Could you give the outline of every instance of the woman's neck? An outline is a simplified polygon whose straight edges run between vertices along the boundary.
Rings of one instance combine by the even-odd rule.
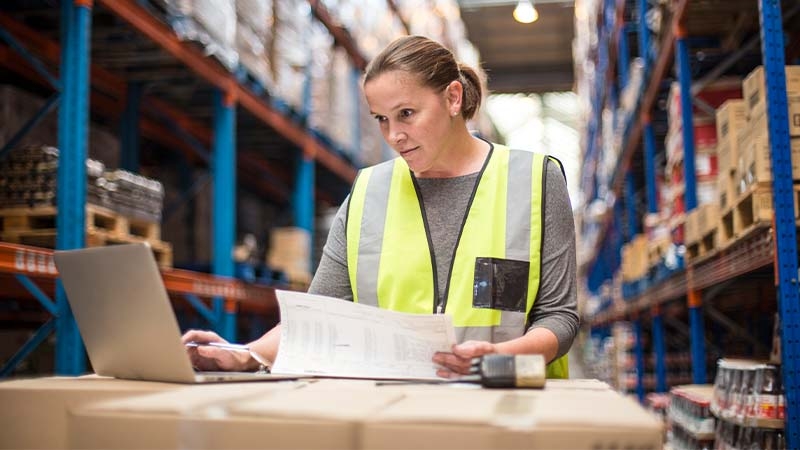
[[[491,147],[490,144],[471,135],[465,128],[463,133],[459,133],[448,145],[446,152],[441,157],[442,168],[438,170],[429,170],[423,175],[414,173],[417,178],[451,178],[475,173],[481,170]]]

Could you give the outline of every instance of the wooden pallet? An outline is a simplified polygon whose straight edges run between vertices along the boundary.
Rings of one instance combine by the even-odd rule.
[[[152,249],[158,265],[163,268],[171,268],[173,264],[173,253],[171,244],[163,241],[150,241],[140,238],[131,236],[127,237],[122,237],[100,230],[86,230],[86,247],[94,247],[110,245],[137,243],[147,243]],[[11,231],[0,234],[0,241],[28,245],[45,248],[55,248],[56,236],[57,232],[54,230],[31,230],[27,231]]]
[[[138,219],[126,217],[109,209],[93,205],[86,205],[86,224],[87,230],[97,229],[121,236],[134,236],[149,240],[160,240],[160,224]],[[57,208],[53,206],[31,208],[16,208],[0,209],[0,233],[56,229]]]
[[[108,209],[92,205],[86,205],[86,246],[90,247],[120,244],[145,242],[150,245],[160,266],[171,268],[173,261],[171,244],[161,241],[159,224],[128,218]],[[49,207],[0,209],[0,241],[36,246],[46,248],[54,248],[56,243],[56,227],[57,207]]]
[[[686,244],[686,256],[688,261],[698,259],[710,253],[718,247],[718,240],[717,236],[718,232],[718,228],[714,228],[706,231],[706,234],[701,234],[698,239],[691,243]]]

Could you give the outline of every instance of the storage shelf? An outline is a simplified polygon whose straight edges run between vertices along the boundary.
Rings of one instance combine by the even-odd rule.
[[[728,247],[712,252],[708,256],[687,265],[686,269],[653,286],[634,298],[626,300],[624,307],[605,311],[590,319],[592,326],[600,326],[635,316],[669,301],[685,297],[690,290],[701,290],[728,281],[745,274],[770,266],[774,257],[774,243],[772,237],[772,228],[768,226],[761,226],[752,229],[745,235]]]
[[[248,284],[236,279],[221,277],[208,274],[176,269],[162,269],[161,274],[167,292],[172,295],[191,294],[204,298],[221,297],[228,301],[236,302],[245,307],[277,315],[277,301],[274,288],[267,286]],[[40,287],[47,293],[52,295],[54,291],[54,283],[45,281],[58,278],[58,272],[53,261],[53,250],[23,245],[0,242],[0,273],[15,275],[25,275],[36,281],[44,281]]]

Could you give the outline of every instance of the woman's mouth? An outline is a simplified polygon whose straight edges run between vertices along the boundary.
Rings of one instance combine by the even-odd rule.
[[[418,149],[420,147],[415,147],[413,148],[412,148],[404,150],[399,150],[399,153],[403,156],[404,156]]]

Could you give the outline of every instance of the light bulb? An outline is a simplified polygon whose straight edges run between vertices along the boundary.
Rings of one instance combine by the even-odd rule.
[[[526,24],[531,23],[536,21],[539,17],[538,12],[531,2],[530,0],[519,0],[513,12],[513,16],[516,21]]]

